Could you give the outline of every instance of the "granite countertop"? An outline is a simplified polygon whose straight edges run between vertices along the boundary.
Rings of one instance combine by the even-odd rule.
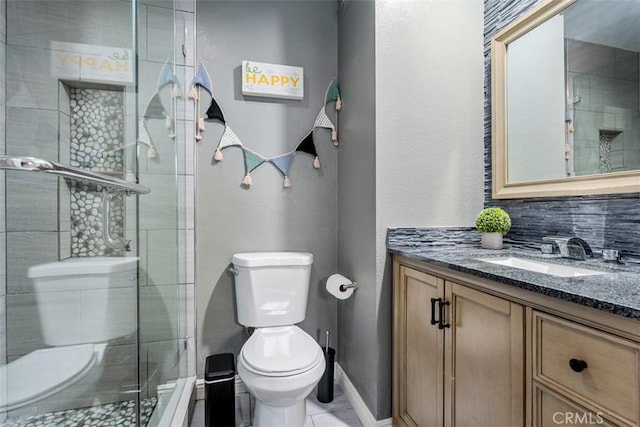
[[[608,263],[596,258],[585,261],[575,261],[561,258],[557,255],[544,255],[540,252],[507,244],[503,250],[488,250],[480,248],[479,239],[470,239],[468,230],[452,229],[452,234],[457,234],[458,238],[434,239],[425,238],[424,231],[417,240],[415,234],[407,233],[406,229],[388,229],[387,246],[389,252],[449,269],[502,283],[597,309],[633,319],[640,320],[640,265],[635,263],[619,264]],[[594,270],[604,271],[609,274],[573,277],[560,277],[481,261],[477,258],[506,257],[510,256],[566,265]],[[442,237],[448,233],[440,228],[436,234]]]

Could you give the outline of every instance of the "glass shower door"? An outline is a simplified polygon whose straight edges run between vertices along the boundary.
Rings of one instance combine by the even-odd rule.
[[[1,2],[0,53],[0,117],[3,121],[0,150],[5,166],[0,175],[0,425],[66,425],[70,423],[105,425],[164,425],[164,413],[180,377],[181,321],[178,274],[176,150],[175,135],[179,131],[177,101],[171,84],[161,86],[163,71],[174,71],[174,11],[172,2],[86,1],[36,1],[8,0]]]

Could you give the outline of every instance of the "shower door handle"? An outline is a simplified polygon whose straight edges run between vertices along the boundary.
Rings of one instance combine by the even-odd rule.
[[[124,193],[116,193],[107,191],[103,193],[101,202],[102,214],[102,225],[103,239],[106,245],[112,249],[117,250],[123,249],[126,251],[130,251],[130,241],[125,239],[123,240],[112,238],[110,234],[110,203],[113,196],[121,194],[124,195]]]

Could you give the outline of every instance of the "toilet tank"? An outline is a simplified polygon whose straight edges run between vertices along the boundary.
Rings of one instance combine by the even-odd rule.
[[[305,319],[308,295],[311,266],[313,262],[313,254],[304,252],[254,252],[252,253],[241,253],[233,255],[232,262],[236,276],[235,277],[236,303],[239,323],[245,326],[254,327],[263,327],[293,325]]]
[[[136,329],[136,305],[137,257],[76,257],[57,262],[43,264],[30,267],[27,274],[33,285],[44,342],[52,346],[61,346],[104,342],[133,333]]]

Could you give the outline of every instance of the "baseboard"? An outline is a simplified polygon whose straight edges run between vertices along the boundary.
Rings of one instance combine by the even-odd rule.
[[[347,399],[350,403],[364,427],[388,427],[392,426],[392,419],[376,420],[363,400],[355,387],[339,364],[335,362],[335,377],[336,381],[341,387]]]

